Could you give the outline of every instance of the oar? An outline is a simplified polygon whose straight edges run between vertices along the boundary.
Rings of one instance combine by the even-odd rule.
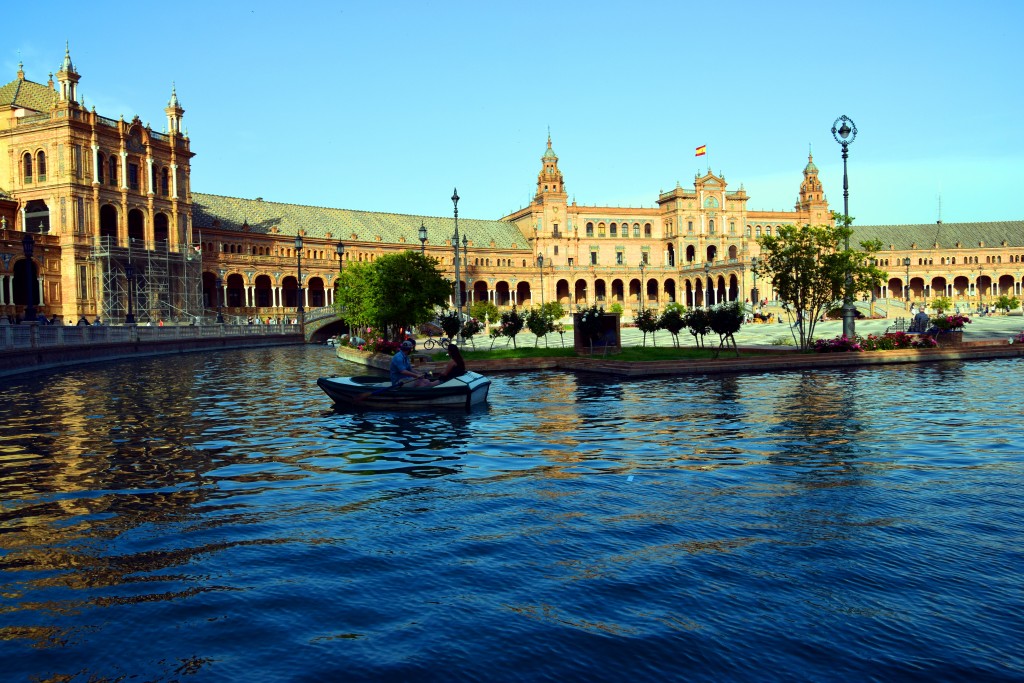
[[[358,403],[363,401],[372,396],[399,388],[409,382],[414,381],[419,378],[409,378],[396,384],[372,391],[357,395],[353,400],[354,402]]]

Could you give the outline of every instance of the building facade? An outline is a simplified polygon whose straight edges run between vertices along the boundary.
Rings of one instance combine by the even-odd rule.
[[[332,305],[335,279],[346,263],[416,248],[435,258],[454,281],[457,245],[461,295],[466,302],[488,300],[503,308],[557,301],[568,307],[620,304],[629,317],[640,307],[660,308],[673,301],[690,306],[774,298],[770,283],[758,281],[751,266],[758,253],[758,238],[789,224],[823,224],[831,221],[830,208],[812,156],[794,181],[796,200],[792,211],[753,210],[745,187],[731,188],[722,174],[695,175],[692,186],[658,192],[655,208],[579,205],[570,199],[550,138],[540,160],[535,196],[527,206],[498,220],[459,219],[462,244],[454,245],[454,219],[296,205],[198,193],[191,186],[192,145],[182,126],[184,112],[173,86],[166,108],[167,130],[158,133],[137,117],[112,119],[87,108],[78,93],[80,77],[67,50],[56,75],[44,84],[28,80],[21,64],[14,80],[0,87],[0,315],[23,316],[29,295],[42,313],[65,321],[95,320],[123,321],[132,305],[138,321],[212,319],[218,309],[240,319],[280,320],[294,317],[299,303],[307,310]],[[884,245],[878,261],[889,276],[873,295],[899,305],[944,294],[969,307],[985,303],[1002,293],[1021,297],[1024,221],[855,227],[854,241],[877,239]],[[26,258],[25,240],[32,240],[32,258]]]

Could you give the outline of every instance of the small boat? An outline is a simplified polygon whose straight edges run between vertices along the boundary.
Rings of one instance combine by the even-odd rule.
[[[391,409],[420,408],[470,408],[486,401],[490,385],[490,379],[468,370],[465,374],[433,387],[392,386],[389,378],[384,376],[319,377],[317,383],[337,405]]]

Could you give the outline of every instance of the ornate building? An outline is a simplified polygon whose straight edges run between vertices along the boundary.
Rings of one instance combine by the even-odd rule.
[[[0,190],[17,202],[13,215],[0,216],[5,266],[0,275],[0,310],[19,315],[33,281],[33,301],[43,311],[70,320],[97,317],[124,318],[129,292],[144,318],[199,314],[199,260],[191,249],[190,161],[193,155],[181,126],[184,112],[173,89],[166,111],[167,132],[155,132],[137,116],[130,120],[107,118],[87,109],[78,91],[80,77],[67,50],[54,80],[52,73],[46,85],[28,80],[21,64],[16,79],[0,88]],[[24,258],[23,237],[14,232],[30,235],[35,246],[32,260]]]
[[[182,127],[184,111],[172,86],[165,132],[157,132],[139,119],[107,118],[87,109],[78,91],[80,77],[67,50],[55,77],[44,84],[28,81],[20,64],[16,79],[0,88],[0,314],[23,316],[29,293],[41,311],[68,321],[99,316],[118,323],[134,301],[137,320],[211,318],[219,305],[229,317],[293,318],[301,285],[304,309],[331,305],[335,278],[345,262],[371,260],[382,254],[418,248],[436,258],[454,280],[455,246],[459,246],[461,291],[467,301],[488,300],[500,306],[528,306],[556,300],[567,306],[621,304],[629,315],[641,306],[658,308],[674,301],[688,306],[773,297],[770,286],[753,276],[751,265],[758,252],[757,238],[788,224],[825,224],[832,218],[814,160],[808,155],[792,212],[751,210],[744,186],[731,190],[723,174],[696,175],[691,188],[679,186],[657,194],[656,209],[570,203],[565,180],[549,136],[531,204],[499,220],[459,220],[465,243],[453,246],[454,219],[314,207],[194,193],[190,185],[191,145]],[[854,241],[877,238],[884,245],[878,261],[890,276],[874,296],[903,302],[946,294],[973,306],[1004,292],[1021,296],[1024,221],[856,227]],[[25,258],[25,239],[32,239],[33,257]]]

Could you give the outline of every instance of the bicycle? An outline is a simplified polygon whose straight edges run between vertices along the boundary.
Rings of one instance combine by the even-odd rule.
[[[442,337],[436,340],[432,337],[428,337],[428,339],[422,343],[425,350],[431,350],[439,346],[439,347],[446,350],[450,342],[449,338]]]

